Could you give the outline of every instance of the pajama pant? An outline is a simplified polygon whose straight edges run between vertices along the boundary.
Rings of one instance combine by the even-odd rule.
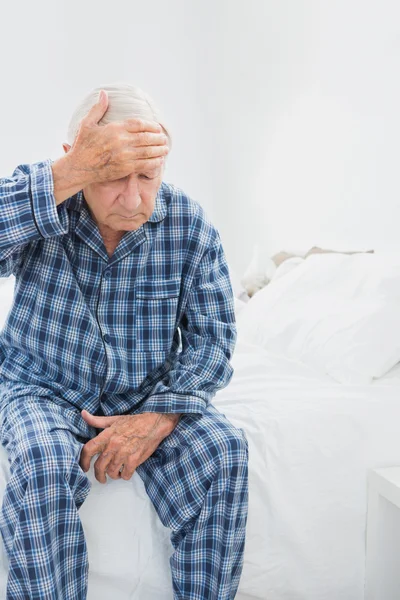
[[[86,542],[78,511],[90,491],[91,483],[79,465],[82,446],[101,431],[88,425],[75,407],[66,408],[45,397],[26,396],[14,399],[1,410],[0,441],[7,451],[10,465],[10,478],[6,487],[0,514],[0,530],[9,560],[9,570],[6,600],[85,600],[87,595],[89,565]],[[172,529],[171,540],[174,550],[170,558],[174,600],[232,600],[236,594],[242,570],[248,506],[248,445],[244,430],[235,427],[211,403],[203,415],[183,415],[172,433],[164,439],[154,453],[136,469],[163,525]]]

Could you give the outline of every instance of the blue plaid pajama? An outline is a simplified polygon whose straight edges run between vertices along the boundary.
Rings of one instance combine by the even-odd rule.
[[[201,206],[172,184],[161,182],[151,217],[135,231],[126,232],[110,258],[97,226],[90,213],[82,191],[56,206],[50,160],[29,165],[19,165],[10,178],[0,178],[0,277],[15,276],[14,302],[0,336],[0,407],[2,414],[1,441],[8,451],[11,474],[1,511],[0,528],[10,561],[7,599],[85,599],[88,567],[87,549],[77,511],[90,490],[89,481],[78,464],[82,445],[97,434],[79,415],[82,408],[99,415],[141,414],[145,412],[178,413],[182,415],[175,430],[137,470],[163,524],[173,529],[171,540],[175,550],[171,558],[172,582],[176,600],[234,599],[242,568],[247,510],[247,442],[243,430],[238,430],[210,403],[216,392],[230,383],[233,372],[230,362],[236,341],[234,302],[228,267],[218,230],[213,226]]]
[[[162,182],[157,194],[153,214],[136,230],[126,232],[112,256],[108,256],[102,237],[87,205],[82,190],[56,207],[54,199],[51,160],[31,165],[19,165],[11,178],[0,179],[0,277],[16,275],[14,303],[0,336],[0,378],[19,386],[25,383],[25,394],[35,393],[51,395],[93,414],[100,408],[105,416],[143,412],[202,414],[217,391],[228,384],[234,372],[230,361],[237,337],[233,293],[227,262],[218,230],[212,225],[202,207],[173,185]]]
[[[2,407],[0,439],[8,453],[11,476],[6,488],[0,515],[0,529],[10,562],[6,600],[86,600],[89,567],[86,543],[78,511],[90,491],[91,483],[79,465],[80,452],[84,443],[96,435],[97,431],[85,422],[76,407],[65,408],[45,397],[21,396]],[[234,426],[210,403],[203,415],[183,415],[172,433],[164,439],[156,450],[137,470],[162,523],[172,529],[171,540],[174,550],[170,560],[173,592],[175,600],[230,600],[235,597],[242,571],[248,504],[248,444],[244,431]]]

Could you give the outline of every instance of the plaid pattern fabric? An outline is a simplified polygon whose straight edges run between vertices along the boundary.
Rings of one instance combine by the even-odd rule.
[[[236,330],[233,293],[226,260],[218,231],[209,220],[201,206],[172,184],[162,182],[151,218],[136,231],[126,232],[110,259],[81,191],[56,207],[50,160],[17,167],[11,178],[0,179],[0,277],[15,274],[16,279],[13,305],[0,336],[0,406],[19,396],[46,396],[65,408],[72,406],[97,414],[110,415],[149,412],[203,414],[217,390],[227,386],[234,372],[230,362],[236,341]]]
[[[218,389],[227,385],[233,373],[230,362],[236,339],[232,288],[220,237],[200,206],[172,185],[162,182],[151,219],[136,231],[126,233],[110,260],[81,192],[55,207],[50,161],[17,167],[12,178],[0,181],[0,276],[16,276],[14,303],[0,337],[0,441],[9,454],[10,474],[0,512],[0,529],[9,560],[7,600],[86,600],[88,579],[88,558],[85,538],[78,511],[90,491],[90,481],[78,464],[83,444],[98,434],[79,414],[82,408],[105,415],[146,412],[179,412],[184,414],[172,432],[162,440],[155,452],[136,469],[162,523],[170,529],[174,551],[170,558],[174,600],[231,600],[235,597],[242,571],[248,506],[248,444],[244,431],[233,426],[210,401]]]
[[[26,396],[9,403],[1,412],[0,441],[7,450],[11,475],[7,484],[0,514],[0,528],[9,560],[6,600],[85,600],[87,595],[89,564],[85,538],[78,512],[90,491],[91,483],[78,464],[83,444],[97,432],[84,421],[77,409],[58,406],[46,398]],[[165,590],[165,597],[177,600],[231,600],[235,597],[242,574],[248,506],[248,443],[243,430],[235,427],[210,402],[203,415],[184,415],[170,435],[164,438],[154,453],[137,468],[133,476],[140,476],[150,499],[163,525],[171,529],[170,539],[174,550],[169,559],[172,577],[171,590]]]

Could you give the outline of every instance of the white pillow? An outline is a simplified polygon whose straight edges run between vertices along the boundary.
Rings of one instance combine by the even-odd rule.
[[[329,253],[311,255],[283,277],[274,278],[269,285],[258,292],[238,315],[238,330],[242,338],[276,354],[299,360],[322,371],[342,383],[366,384],[383,375],[400,361],[400,262],[395,257],[391,259],[374,254],[349,255]]]
[[[259,244],[255,244],[253,247],[252,257],[250,262],[246,269],[241,282],[247,293],[249,298],[256,294],[257,292],[268,284],[272,278],[276,270],[276,266],[272,259],[267,256],[266,252],[262,250]]]
[[[235,315],[237,316],[243,309],[246,305],[246,304],[247,303],[240,299],[235,297],[234,299],[234,303]]]
[[[292,257],[285,260],[277,267],[275,272],[271,280],[275,280],[290,272],[294,268],[298,266],[303,263],[305,259],[301,257],[295,256],[297,257]]]
[[[246,290],[243,286],[241,282],[239,277],[234,269],[228,264],[228,267],[231,281],[234,295],[234,297],[239,299],[243,302],[248,302],[250,298],[249,297]]]

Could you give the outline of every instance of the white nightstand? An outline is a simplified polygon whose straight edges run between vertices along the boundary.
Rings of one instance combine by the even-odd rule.
[[[366,542],[366,569],[365,600],[400,600],[400,467],[390,467],[371,470],[368,474],[368,504]]]

